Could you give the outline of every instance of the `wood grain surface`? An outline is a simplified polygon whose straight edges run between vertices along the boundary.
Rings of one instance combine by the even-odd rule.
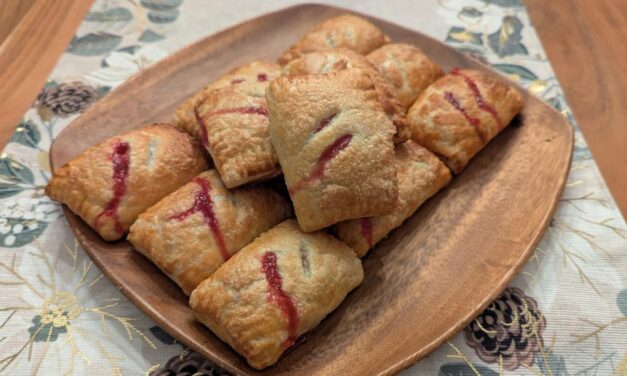
[[[80,23],[92,4],[92,0],[25,0],[22,5],[22,0],[0,0],[1,22],[7,22],[1,30],[7,30],[10,24],[12,30],[7,38],[1,41],[0,50],[0,112],[0,146],[3,147],[11,136],[26,111],[35,99],[58,60],[69,43]]]
[[[0,43],[5,40],[35,2],[37,0],[2,0],[0,3]]]
[[[427,203],[364,259],[365,281],[299,345],[282,358],[276,365],[262,372],[255,372],[234,352],[194,319],[186,298],[176,285],[126,242],[106,243],[75,215],[65,208],[69,224],[88,254],[115,285],[162,327],[182,342],[236,374],[311,375],[343,375],[354,374],[385,375],[395,373],[422,358],[460,330],[499,294],[532,253],[552,217],[566,180],[572,152],[572,128],[561,115],[537,98],[525,93],[527,104],[520,118],[477,155],[461,176]],[[123,131],[145,124],[169,119],[177,105],[209,81],[236,66],[254,59],[274,59],[311,25],[346,11],[319,5],[307,5],[291,8],[250,21],[200,41],[163,60],[131,79],[90,108],[59,135],[52,146],[51,157],[53,168],[57,168],[90,146]],[[447,70],[457,66],[488,70],[485,66],[426,36],[393,24],[373,19],[393,40],[416,44]]]
[[[525,0],[530,16],[572,109],[604,178],[624,217],[627,218],[627,102],[627,62],[627,0]]]

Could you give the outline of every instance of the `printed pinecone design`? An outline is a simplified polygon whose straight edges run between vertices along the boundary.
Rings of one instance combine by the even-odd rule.
[[[79,81],[68,83],[63,83],[53,87],[48,88],[44,88],[37,98],[37,107],[48,109],[58,116],[65,117],[82,111],[98,98],[98,93],[94,88]]]
[[[546,326],[545,316],[540,312],[536,301],[517,288],[508,288],[474,320],[465,329],[465,340],[468,346],[474,348],[478,356],[487,363],[498,363],[501,356],[504,368],[511,371],[521,366],[531,367],[534,363],[535,355],[542,350],[544,344],[542,334]]]
[[[199,354],[190,350],[186,350],[178,356],[171,357],[165,364],[154,371],[150,372],[149,376],[202,376],[231,376],[231,374],[225,370],[217,366]]]

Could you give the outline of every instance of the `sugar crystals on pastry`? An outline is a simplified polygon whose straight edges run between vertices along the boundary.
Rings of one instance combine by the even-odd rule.
[[[339,239],[354,249],[358,256],[362,257],[391,231],[400,225],[409,217],[428,199],[449,183],[451,179],[451,172],[438,157],[413,141],[410,140],[402,144],[396,146],[395,162],[399,186],[398,200],[392,213],[386,215],[366,218],[355,219],[338,223],[333,228]]]
[[[194,176],[206,169],[206,164],[199,145],[186,134],[169,125],[162,124],[139,128],[111,138],[98,145],[91,147],[56,171],[46,188],[46,194],[55,200],[66,204],[72,211],[80,216],[103,238],[108,241],[120,239],[127,231],[138,215],[167,195],[186,183]]]
[[[460,173],[472,157],[503,129],[508,125],[513,118],[523,107],[523,98],[519,92],[502,80],[485,73],[474,70],[462,69],[455,69],[423,91],[408,112],[407,118],[412,132],[412,138],[443,158],[449,167],[456,173]]]
[[[288,201],[272,189],[262,186],[246,187],[228,191],[215,170],[209,170],[195,177],[187,184],[164,198],[141,215],[131,228],[128,238],[137,250],[151,260],[182,288],[187,295],[201,282],[212,274],[222,264],[243,247],[252,241],[260,234],[290,216],[291,206]]]
[[[254,61],[237,67],[209,84],[192,97],[179,106],[173,119],[173,124],[191,134],[201,140],[201,130],[198,126],[194,109],[198,100],[208,92],[217,89],[227,87],[232,87],[245,94],[257,97],[263,97],[269,81],[280,75],[280,69],[276,64],[260,61]]]
[[[414,46],[403,43],[392,43],[383,46],[373,51],[367,55],[367,59],[376,67],[383,76],[393,87],[398,99],[402,105],[404,109],[408,109],[424,89],[434,82],[444,74],[441,68],[424,54],[421,50]]]
[[[381,109],[376,90],[367,72],[356,69],[350,69],[324,75],[285,76],[272,81],[266,94],[270,112],[270,134],[281,165],[300,226],[305,232],[313,231],[347,219],[386,214],[392,209],[397,198],[397,186],[392,137],[396,129]]]
[[[363,270],[360,261],[349,247],[331,236],[321,232],[307,234],[302,232],[294,220],[286,220],[263,234],[235,255],[209,278],[201,283],[191,294],[190,304],[198,319],[245,358],[253,368],[262,369],[275,363],[286,349],[292,346],[299,336],[310,330],[339,305],[348,293],[363,281]]]
[[[347,48],[361,54],[366,54],[388,42],[389,38],[379,29],[371,23],[363,18],[351,15],[344,15],[329,19],[315,26],[307,32],[289,49],[279,58],[278,63],[283,65],[305,53],[317,51],[321,51],[340,47]]]
[[[281,174],[281,169],[274,149],[270,139],[268,127],[268,110],[264,96],[259,97],[250,95],[232,87],[226,87],[206,92],[197,102],[195,110],[198,125],[201,131],[201,139],[203,144],[209,152],[218,171],[227,187],[232,188],[251,182],[268,179]]]
[[[283,69],[284,75],[315,74],[325,74],[348,69],[361,69],[367,72],[373,82],[383,109],[397,129],[394,139],[394,143],[400,143],[407,140],[410,136],[410,131],[405,118],[405,110],[397,98],[395,91],[379,72],[373,64],[369,62],[365,56],[345,48],[335,48],[335,49],[313,52],[305,54],[289,62]]]

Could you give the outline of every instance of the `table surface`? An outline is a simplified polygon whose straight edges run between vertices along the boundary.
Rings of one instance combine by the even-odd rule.
[[[468,327],[427,358],[404,372],[411,375],[568,375],[627,375],[627,227],[617,207],[627,214],[627,173],[627,129],[622,124],[627,106],[621,89],[627,89],[627,76],[622,68],[627,57],[627,7],[623,0],[523,0],[497,0],[398,0],[393,8],[375,0],[365,0],[357,6],[350,0],[329,2],[376,16],[426,33],[487,62],[556,107],[573,122],[576,131],[575,152],[568,183],[552,223],[531,260],[498,299]],[[250,1],[232,0],[227,3],[183,0],[97,0],[90,10],[90,1],[3,0],[0,4],[0,102],[0,146],[8,145],[0,157],[0,298],[0,374],[46,374],[54,370],[66,373],[142,374],[175,374],[187,365],[207,372],[213,365],[186,350],[142,314],[110,284],[79,247],[60,214],[59,206],[46,198],[41,190],[49,178],[48,151],[52,138],[82,110],[132,74],[190,42],[257,15],[300,2],[287,0]],[[83,21],[89,9],[91,20]],[[76,34],[72,48],[66,48]]]

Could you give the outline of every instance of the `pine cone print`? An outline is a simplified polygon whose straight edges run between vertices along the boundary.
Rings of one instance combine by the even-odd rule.
[[[478,356],[487,363],[498,363],[501,356],[504,368],[511,371],[523,366],[531,367],[534,363],[535,356],[543,347],[542,333],[546,326],[545,316],[539,311],[537,302],[518,288],[507,288],[502,294],[465,328],[465,340],[468,346],[475,349]]]
[[[97,99],[98,93],[94,88],[79,81],[68,83],[62,83],[57,86],[44,88],[37,98],[37,107],[40,109],[46,109],[51,111],[58,116],[65,117],[76,113],[81,112]]]
[[[149,376],[224,376],[231,376],[231,374],[225,370],[217,366],[199,354],[190,350],[186,350],[178,356],[171,357],[163,366],[156,369],[149,374]]]

